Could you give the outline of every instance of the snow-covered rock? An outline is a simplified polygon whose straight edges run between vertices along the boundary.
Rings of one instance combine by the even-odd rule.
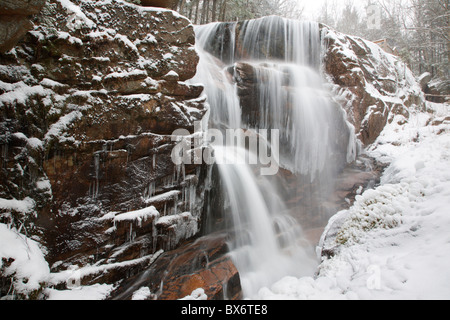
[[[6,225],[0,222],[0,279],[5,285],[0,286],[0,296],[8,298],[20,297],[26,299],[35,299],[39,297],[50,275],[50,269],[45,257],[45,250],[35,241],[29,238],[18,230],[14,228],[10,228]]]
[[[35,16],[33,29],[10,51],[0,54],[0,145],[1,151],[0,222],[27,232],[28,236],[46,246],[46,259],[52,267],[52,273],[65,271],[73,265],[86,266],[97,263],[108,265],[133,261],[155,253],[161,248],[173,248],[199,232],[202,221],[206,167],[197,165],[187,167],[175,166],[170,159],[174,144],[171,135],[174,130],[182,128],[194,133],[194,122],[202,119],[207,110],[202,86],[187,83],[195,74],[198,61],[193,27],[190,21],[172,10],[140,6],[121,0],[48,0],[40,13]],[[148,260],[139,261],[119,268],[104,268],[105,273],[123,273],[141,268]],[[171,238],[162,233],[175,229],[181,230],[180,223],[187,217],[179,214],[189,212],[189,230],[179,231]],[[160,217],[164,227],[156,228],[156,222]],[[95,282],[92,277],[84,279],[86,285]],[[172,197],[163,198],[171,191]]]
[[[400,58],[386,52],[376,44],[358,37],[345,35],[322,24],[322,39],[326,48],[324,56],[324,70],[330,83],[334,84],[334,92],[340,99],[341,104],[346,111],[350,120],[355,127],[359,139],[366,145],[373,143],[388,122],[392,122],[396,115],[403,115],[402,119],[396,121],[404,121],[408,119],[408,108],[425,108],[425,98],[420,86],[411,71]]]

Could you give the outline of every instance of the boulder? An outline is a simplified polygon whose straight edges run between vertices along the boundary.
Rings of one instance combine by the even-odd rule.
[[[358,138],[367,146],[375,141],[388,121],[393,121],[394,115],[402,115],[407,122],[409,107],[424,108],[424,97],[419,83],[417,83],[411,71],[399,58],[385,52],[376,44],[358,37],[345,35],[321,24],[322,33],[326,46],[326,52],[324,58],[324,68],[331,83],[335,85],[334,90],[347,114],[350,122],[354,125]]]

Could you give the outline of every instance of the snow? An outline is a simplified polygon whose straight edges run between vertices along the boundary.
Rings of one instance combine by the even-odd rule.
[[[52,93],[51,90],[45,88],[40,85],[34,86],[28,86],[22,81],[12,84],[8,84],[0,81],[0,89],[4,89],[4,90],[8,91],[1,95],[0,96],[0,103],[26,105],[30,97],[36,95],[44,97]]]
[[[141,288],[134,292],[132,296],[132,300],[146,300],[151,296],[151,292],[149,288],[150,287],[141,287]]]
[[[35,206],[35,204],[34,200],[29,197],[26,197],[26,198],[22,200],[12,199],[8,199],[0,198],[0,210],[10,210],[23,213],[28,213],[33,211]]]
[[[82,279],[89,276],[106,273],[111,270],[118,268],[125,268],[140,264],[145,264],[150,265],[163,253],[162,249],[153,254],[132,260],[101,265],[88,265],[81,268],[77,266],[73,266],[67,270],[56,273],[51,273],[48,277],[48,288],[45,289],[45,294],[48,300],[102,300],[108,297],[109,293],[115,288],[113,284],[96,284],[88,286],[80,285]],[[62,283],[65,283],[68,288],[65,290],[58,290],[52,287]]]
[[[208,298],[204,291],[205,290],[201,288],[197,288],[199,289],[196,289],[189,295],[179,300],[194,300],[198,301],[207,300]]]
[[[119,34],[117,34],[114,38],[114,39],[119,41],[120,42],[129,49],[137,53],[138,55],[138,50],[135,44],[126,36]]]
[[[48,289],[46,293],[48,295],[46,300],[74,300],[78,301],[87,300],[103,300],[108,297],[110,293],[114,288],[114,286],[109,284],[97,284],[90,286],[81,286],[78,288],[70,290],[64,290]]]
[[[159,213],[154,206],[151,206],[146,208],[116,215],[114,219],[114,222],[132,221],[137,221],[139,225],[142,221],[145,221],[149,219],[153,219],[159,217]]]
[[[284,278],[269,288],[264,288],[259,291],[259,299],[368,299],[411,300],[450,299],[450,123],[445,121],[437,121],[450,113],[450,106],[429,103],[427,109],[432,112],[426,113],[411,109],[408,123],[400,125],[396,120],[388,124],[376,142],[366,150],[368,154],[389,165],[382,176],[380,185],[372,190],[368,190],[359,195],[351,208],[338,213],[330,220],[318,248],[319,254],[323,248],[333,251],[334,255],[322,258],[316,277]]]
[[[177,190],[173,190],[162,194],[145,199],[145,202],[148,203],[152,203],[166,201],[177,199],[178,195],[181,194],[181,191]]]
[[[104,80],[119,79],[124,79],[134,77],[147,77],[147,73],[145,70],[135,69],[131,71],[115,72],[111,73],[105,76]]]
[[[59,118],[59,119],[56,123],[52,124],[45,136],[45,140],[49,140],[57,136],[60,140],[63,139],[62,134],[72,122],[81,118],[82,118],[82,114],[79,110],[75,110]]]
[[[70,15],[69,19],[68,17],[67,27],[71,29],[72,30],[76,30],[81,28],[85,26],[89,28],[95,28],[96,24],[91,20],[82,12],[81,8],[73,3],[69,0],[57,0],[62,6]]]
[[[14,284],[14,293],[18,294],[28,295],[41,288],[41,284],[45,283],[50,273],[48,264],[45,259],[44,253],[37,242],[28,238],[14,229],[10,229],[6,224],[0,224],[0,270],[2,270],[2,275],[13,278]],[[3,264],[10,259],[14,259],[10,265]]]
[[[44,144],[43,143],[40,139],[34,137],[30,138],[27,138],[26,135],[21,132],[12,133],[14,134],[12,135],[16,138],[27,142],[27,145],[32,149],[43,149]]]

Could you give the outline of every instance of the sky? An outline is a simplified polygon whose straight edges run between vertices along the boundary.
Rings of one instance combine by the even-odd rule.
[[[313,20],[319,16],[324,4],[327,3],[330,7],[335,6],[339,9],[345,6],[347,2],[353,2],[356,7],[360,6],[363,7],[366,1],[344,0],[297,0],[300,5],[304,7],[304,16],[305,18]]]

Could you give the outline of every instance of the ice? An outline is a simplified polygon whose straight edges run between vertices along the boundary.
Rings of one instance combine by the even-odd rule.
[[[165,245],[165,249],[169,250],[173,249],[182,240],[188,239],[194,236],[198,233],[199,229],[199,222],[197,218],[193,216],[190,212],[176,213],[177,209],[175,209],[175,213],[171,215],[164,216],[157,219],[156,223],[156,227],[170,227],[171,232],[169,233],[169,237],[168,241]]]

